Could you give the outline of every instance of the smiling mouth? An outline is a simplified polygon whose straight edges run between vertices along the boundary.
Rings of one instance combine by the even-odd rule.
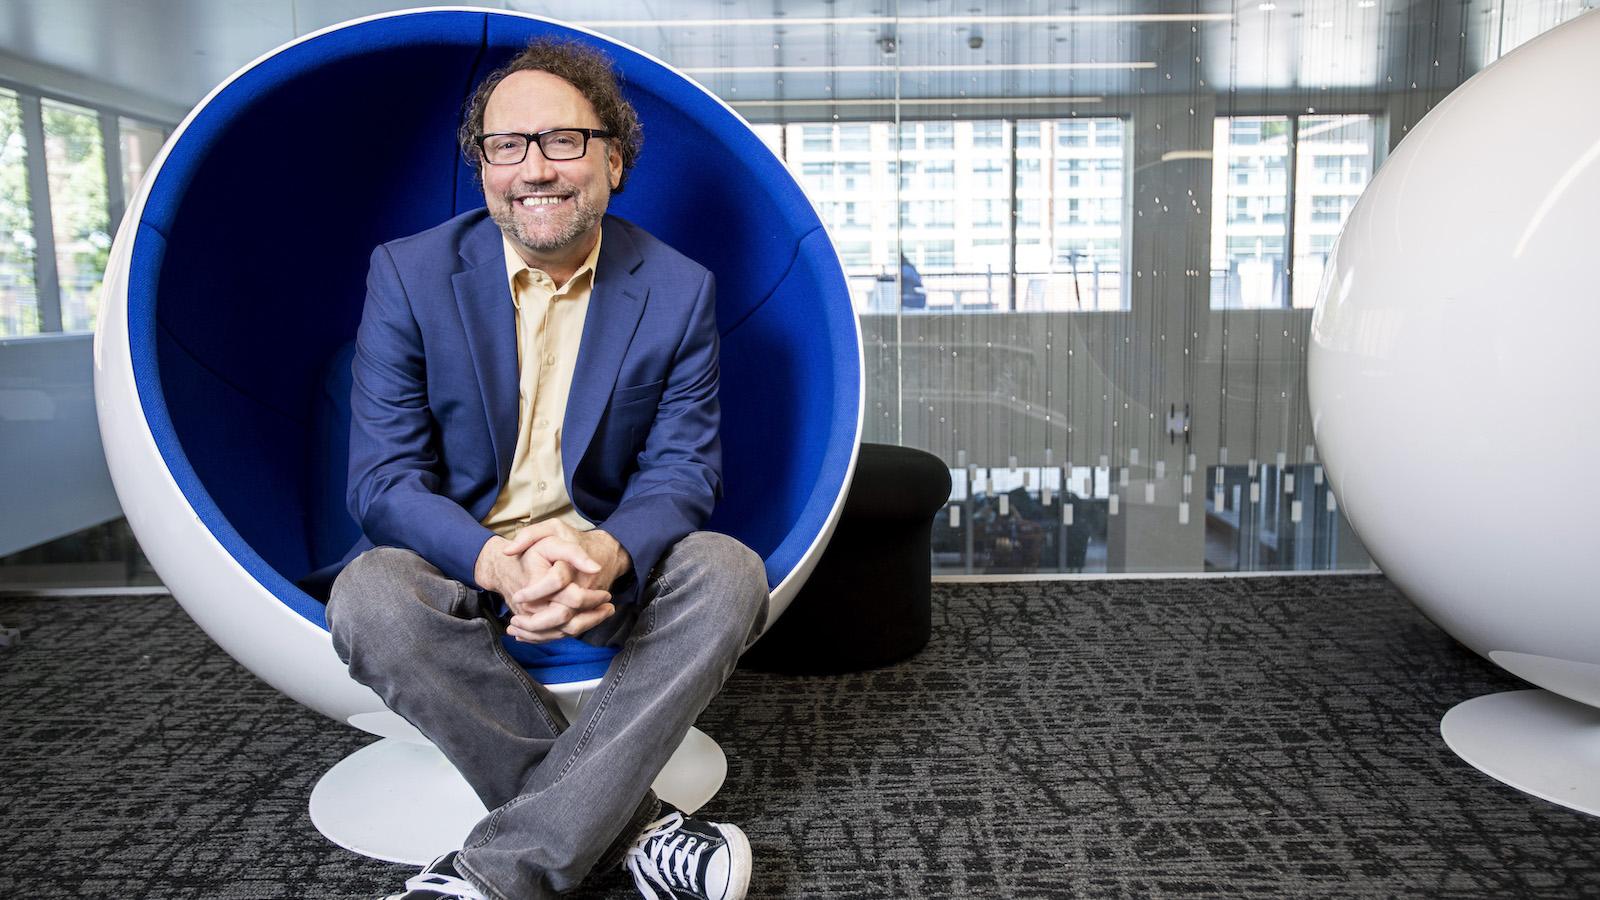
[[[522,206],[531,208],[535,207],[557,205],[568,198],[562,196],[540,195],[522,197],[517,203]]]

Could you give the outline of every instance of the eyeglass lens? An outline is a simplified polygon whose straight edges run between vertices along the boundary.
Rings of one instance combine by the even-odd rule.
[[[577,159],[585,154],[587,137],[583,132],[574,130],[554,130],[541,133],[538,137],[542,153],[548,160],[559,161]],[[528,151],[528,137],[521,134],[498,134],[484,138],[484,155],[491,164],[515,164],[523,161]]]

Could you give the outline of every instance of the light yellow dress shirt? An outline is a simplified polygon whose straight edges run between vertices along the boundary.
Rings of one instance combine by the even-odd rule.
[[[554,517],[580,531],[595,527],[575,511],[565,485],[561,449],[562,428],[601,244],[599,239],[579,269],[565,284],[558,287],[546,272],[528,267],[508,239],[503,238],[507,275],[516,315],[520,383],[517,440],[509,477],[482,525],[504,537],[511,537],[519,528]]]

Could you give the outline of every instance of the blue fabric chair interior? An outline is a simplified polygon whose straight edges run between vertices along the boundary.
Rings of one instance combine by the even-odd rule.
[[[361,311],[367,256],[376,244],[425,229],[484,201],[454,142],[458,118],[472,86],[538,34],[597,42],[614,57],[646,130],[643,157],[612,208],[710,268],[719,280],[726,497],[709,526],[742,539],[765,559],[773,586],[794,570],[816,541],[844,487],[857,437],[860,383],[858,339],[839,262],[811,207],[780,162],[717,100],[649,57],[546,21],[491,11],[423,11],[369,21],[310,38],[275,54],[229,83],[197,113],[162,165],[143,210],[129,272],[128,315],[136,385],[159,450],[193,509],[231,555],[286,606],[325,629],[324,608],[295,581],[339,559],[358,537],[344,504],[350,349]],[[518,654],[542,682],[556,683],[600,677],[611,654],[574,641]]]

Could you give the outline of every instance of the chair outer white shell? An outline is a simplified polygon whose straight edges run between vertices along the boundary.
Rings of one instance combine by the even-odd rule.
[[[108,261],[94,354],[96,408],[110,473],[124,511],[146,555],[176,599],[206,634],[242,665],[286,695],[334,719],[380,736],[421,740],[414,728],[390,712],[370,689],[351,680],[334,652],[329,634],[284,605],[237,562],[198,517],[165,464],[153,438],[135,385],[127,318],[128,276],[136,232],[150,189],[170,151],[202,109],[240,75],[286,49],[332,31],[363,23],[418,12],[407,10],[356,19],[310,33],[261,56],[217,86],[180,124],[150,167],[138,193],[128,207]],[[841,488],[825,521],[804,555],[772,590],[767,628],[775,622],[811,573],[838,522],[847,492]],[[598,679],[547,686],[574,709],[584,693],[598,685]],[[864,378],[858,392],[856,435],[844,483],[848,487],[856,465],[864,397]],[[439,7],[470,12],[555,22],[540,16],[469,7]],[[858,366],[861,371],[859,319],[855,320]],[[738,114],[708,91],[732,116]],[[595,37],[624,46],[607,36]]]
[[[1434,623],[1492,662],[1568,700],[1497,695],[1460,705],[1445,718],[1445,738],[1466,760],[1516,787],[1600,815],[1600,631],[1600,595],[1593,586],[1600,485],[1591,475],[1600,422],[1595,415],[1600,298],[1596,285],[1596,238],[1600,228],[1600,106],[1572,93],[1574,86],[1600,84],[1600,14],[1589,12],[1544,34],[1482,71],[1443,101],[1401,143],[1356,204],[1335,248],[1314,315],[1309,356],[1309,393],[1316,439],[1341,507],[1380,567]],[[1555,768],[1515,749],[1544,743],[1589,763]],[[1557,772],[1553,785],[1534,771]],[[1521,735],[1507,753],[1505,734]]]

